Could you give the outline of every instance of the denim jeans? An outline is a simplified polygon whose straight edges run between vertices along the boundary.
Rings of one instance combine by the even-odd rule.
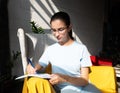
[[[95,85],[89,84],[83,87],[79,90],[80,89],[75,90],[77,89],[72,89],[68,87],[69,88],[64,88],[60,90],[57,88],[56,89],[56,93],[101,93],[103,92],[99,92],[101,91],[94,86]]]
[[[79,93],[102,93],[100,90],[93,85],[91,84],[86,85],[88,86],[83,87],[82,91]]]

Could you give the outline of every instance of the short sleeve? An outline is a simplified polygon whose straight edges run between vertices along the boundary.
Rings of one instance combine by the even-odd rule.
[[[80,59],[81,65],[81,67],[88,67],[92,66],[92,63],[90,59],[90,55],[86,46],[84,46],[83,49],[82,54],[82,58]]]

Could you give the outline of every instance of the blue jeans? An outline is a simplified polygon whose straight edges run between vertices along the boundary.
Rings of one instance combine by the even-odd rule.
[[[88,86],[83,87],[82,91],[79,93],[102,93],[100,90],[93,85],[91,84],[86,85]]]
[[[103,92],[99,92],[101,91],[94,86],[95,85],[89,84],[81,88],[81,86],[79,90],[79,87],[75,88],[70,88],[69,86],[60,90],[61,91],[56,91],[56,93],[101,93]]]

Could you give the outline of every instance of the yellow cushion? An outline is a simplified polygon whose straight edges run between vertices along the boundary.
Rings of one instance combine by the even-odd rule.
[[[116,83],[117,85],[116,80],[116,78],[114,68],[109,66],[93,66],[89,69],[91,69],[91,73],[89,74],[90,82],[96,86],[96,87],[102,91],[102,93],[117,93],[117,88]]]

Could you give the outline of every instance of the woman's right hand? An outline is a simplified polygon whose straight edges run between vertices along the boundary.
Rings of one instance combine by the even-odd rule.
[[[36,73],[36,69],[32,66],[30,65],[32,64],[28,64],[27,67],[27,73],[30,74],[35,74]]]

